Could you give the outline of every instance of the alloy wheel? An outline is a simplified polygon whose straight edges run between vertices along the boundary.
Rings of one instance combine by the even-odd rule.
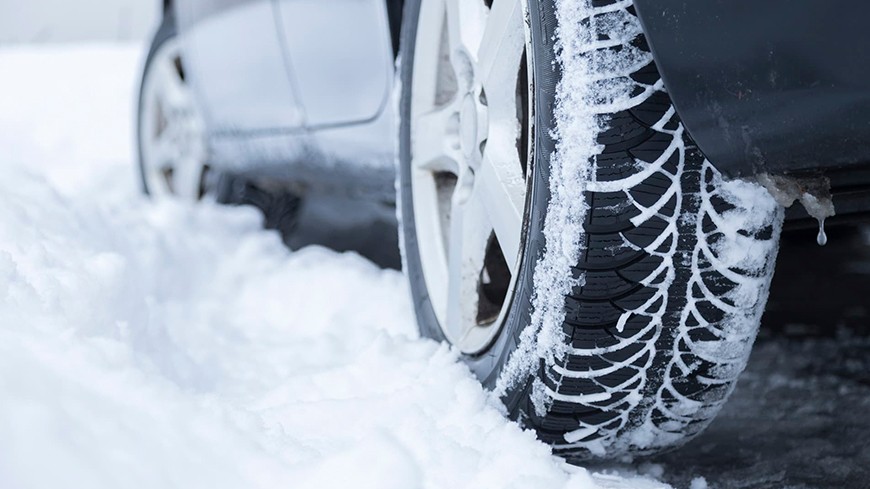
[[[205,126],[187,79],[182,62],[180,43],[176,38],[170,38],[157,49],[147,67],[142,87],[139,128],[142,170],[147,192],[154,197],[174,196],[187,200],[195,201],[205,196],[208,184],[208,174]]]
[[[532,148],[532,85],[529,81],[529,53],[525,21],[526,9],[524,0],[422,0],[415,47],[411,104],[411,181],[415,222],[423,274],[435,314],[447,339],[465,354],[480,353],[496,338],[508,312],[522,256]]]

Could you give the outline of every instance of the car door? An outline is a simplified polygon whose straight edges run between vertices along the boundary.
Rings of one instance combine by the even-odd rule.
[[[393,70],[393,52],[385,0],[274,0],[285,44],[287,59],[292,68],[301,105],[305,108],[307,126],[314,128],[363,122],[375,119],[383,110],[388,102]]]
[[[284,53],[272,0],[176,0],[175,8],[183,43],[186,75],[190,77],[213,133],[237,133],[241,134],[280,130],[293,130],[303,127],[304,114],[294,91],[292,78]]]

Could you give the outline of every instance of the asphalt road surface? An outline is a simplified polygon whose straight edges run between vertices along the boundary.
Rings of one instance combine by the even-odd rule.
[[[687,487],[690,478],[701,475],[717,488],[870,488],[870,346],[868,312],[870,289],[870,247],[866,232],[853,228],[829,230],[829,244],[822,249],[815,243],[815,231],[785,233],[783,240],[768,309],[763,321],[761,335],[749,364],[731,400],[707,432],[681,450],[657,458],[665,467],[664,479],[678,487]]]

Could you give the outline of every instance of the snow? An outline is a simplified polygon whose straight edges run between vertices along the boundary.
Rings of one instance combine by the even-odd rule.
[[[826,177],[804,178],[795,178],[773,175],[763,174],[758,177],[758,182],[765,187],[780,206],[787,208],[798,202],[802,205],[809,216],[816,219],[819,225],[819,231],[817,237],[817,244],[824,247],[827,243],[827,237],[825,229],[825,220],[836,215],[836,209],[832,198],[830,180]]]
[[[254,209],[149,202],[139,195],[132,158],[132,99],[143,46],[13,47],[0,50],[0,207],[0,488],[187,488],[348,487],[387,489],[442,488],[647,488],[664,486],[628,466],[600,473],[566,465],[534,437],[503,417],[501,404],[480,385],[449,348],[418,338],[404,279],[399,272],[381,270],[354,253],[339,254],[317,247],[289,252],[275,233],[263,231]]]
[[[694,478],[691,482],[690,489],[708,489],[708,485],[706,481],[703,477],[696,477],[698,478]]]

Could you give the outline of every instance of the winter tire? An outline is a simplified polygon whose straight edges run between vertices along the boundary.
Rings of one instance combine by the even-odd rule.
[[[630,0],[409,0],[405,7],[400,66],[400,213],[405,264],[422,335],[451,343],[484,385],[501,395],[512,418],[531,428],[568,461],[649,453],[678,446],[704,430],[730,394],[747,361],[767,297],[783,214],[761,186],[741,181],[726,181],[695,147],[676,114],[652,58]]]
[[[168,13],[153,40],[146,61],[139,92],[137,135],[140,174],[143,188],[146,193],[156,198],[170,195],[192,201],[198,200],[214,187],[215,177],[209,173],[204,121],[185,75],[174,16]]]

